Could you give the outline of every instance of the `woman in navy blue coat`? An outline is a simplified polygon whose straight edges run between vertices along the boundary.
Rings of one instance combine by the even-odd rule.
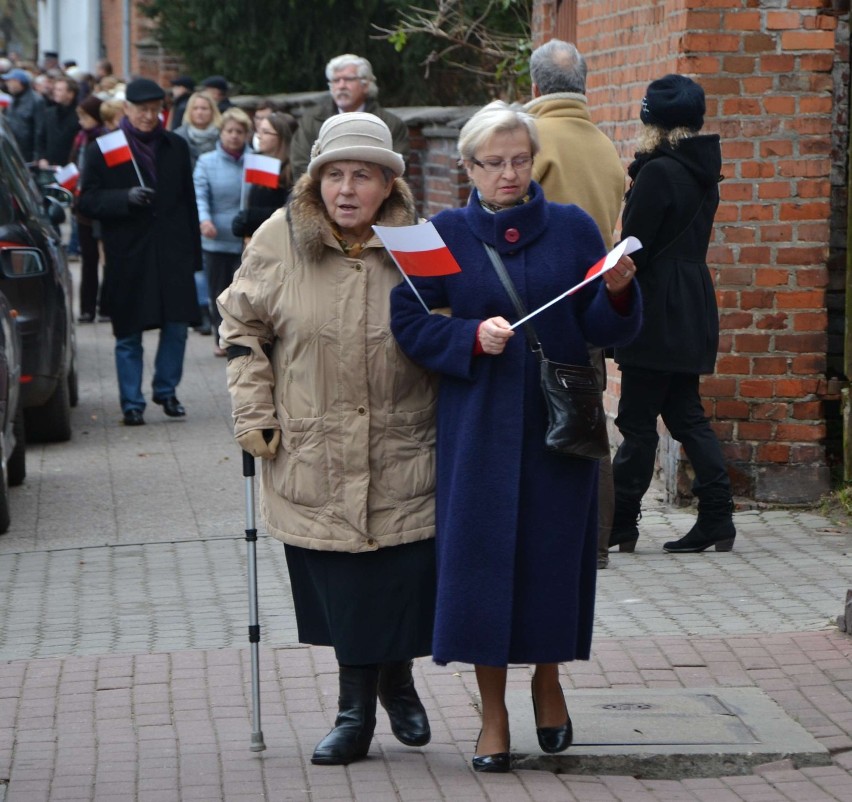
[[[506,771],[510,769],[508,717],[505,705],[506,670],[509,663],[536,663],[532,692],[540,745],[545,751],[558,752],[570,746],[572,731],[558,676],[558,662],[590,658],[596,571],[597,463],[545,451],[547,416],[539,383],[539,365],[523,337],[508,327],[518,316],[483,247],[486,242],[497,249],[520,296],[532,311],[580,281],[605,250],[594,220],[577,207],[548,203],[530,174],[538,143],[532,118],[497,100],[477,113],[462,130],[458,148],[474,189],[466,208],[440,212],[432,221],[463,270],[453,276],[413,280],[429,309],[449,308],[450,314],[428,314],[406,283],[392,292],[392,329],[404,351],[415,361],[439,373],[437,524],[438,596],[432,652],[437,663],[473,662],[482,699],[483,727],[472,764],[478,771]],[[587,343],[602,346],[626,343],[639,331],[641,314],[632,261],[625,256],[607,276],[545,310],[531,320],[547,357],[555,361],[589,365]]]

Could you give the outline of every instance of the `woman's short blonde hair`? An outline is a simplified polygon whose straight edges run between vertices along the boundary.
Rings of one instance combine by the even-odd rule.
[[[121,118],[124,116],[124,101],[113,98],[102,101],[100,108],[101,119],[104,126],[110,129],[116,127]]]
[[[195,104],[199,102],[206,103],[212,112],[212,117],[210,125],[218,129],[222,128],[222,116],[216,104],[211,97],[203,92],[195,92],[189,97],[184,111],[183,120],[183,124],[191,125],[191,112]]]
[[[243,127],[247,134],[252,132],[253,126],[251,119],[245,111],[235,106],[225,109],[221,116],[221,128],[225,127],[227,123],[232,121]]]
[[[474,157],[477,150],[496,134],[510,132],[521,129],[526,130],[530,140],[531,155],[535,156],[540,149],[539,141],[534,118],[517,107],[498,100],[490,103],[474,114],[461,130],[458,142],[459,154],[463,160],[468,161]]]

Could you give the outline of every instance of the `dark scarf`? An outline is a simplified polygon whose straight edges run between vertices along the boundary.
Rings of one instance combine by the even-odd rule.
[[[87,145],[94,141],[94,140],[108,132],[104,126],[99,124],[99,125],[91,129],[81,129],[78,136],[83,146]]]
[[[126,116],[120,121],[120,127],[125,133],[131,150],[138,166],[146,180],[146,184],[151,187],[156,187],[157,181],[156,158],[157,149],[162,141],[164,133],[163,125],[158,121],[157,125],[151,132],[143,132],[134,127]]]

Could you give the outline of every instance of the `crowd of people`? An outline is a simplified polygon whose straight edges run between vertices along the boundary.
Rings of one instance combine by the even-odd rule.
[[[532,665],[530,696],[539,745],[547,753],[562,752],[573,743],[573,724],[560,683],[559,664],[590,657],[597,569],[607,567],[609,549],[636,550],[641,505],[653,471],[658,415],[682,443],[695,472],[698,519],[686,536],[663,546],[667,552],[730,551],[735,537],[731,489],[721,451],[701,405],[699,377],[715,370],[719,317],[705,256],[719,199],[720,136],[703,133],[705,92],[686,76],[668,75],[649,84],[638,115],[645,128],[627,179],[614,144],[593,124],[585,92],[587,64],[574,45],[552,39],[531,56],[532,99],[524,108],[494,101],[475,113],[461,129],[457,150],[472,187],[467,206],[437,214],[431,222],[462,270],[403,280],[374,226],[414,226],[421,222],[405,176],[409,147],[405,123],[378,104],[378,88],[368,60],[348,53],[327,63],[328,98],[297,121],[267,101],[251,117],[230,103],[224,77],[172,80],[170,113],[164,114],[165,89],[140,77],[123,86],[121,129],[134,159],[115,163],[94,140],[115,125],[96,79],[85,94],[70,76],[54,77],[49,136],[29,77],[18,68],[3,72],[27,159],[51,165],[77,158],[82,174],[76,220],[83,253],[96,253],[100,237],[107,265],[100,301],[84,255],[81,318],[104,312],[112,320],[120,398],[126,426],[143,425],[142,332],[160,329],[151,398],[172,418],[187,414],[177,397],[188,327],[214,334],[214,353],[225,358],[238,444],[262,462],[261,507],[269,533],[284,544],[300,641],[335,649],[340,690],[334,728],[316,745],[313,764],[344,765],[367,756],[381,703],[397,740],[421,748],[432,738],[428,716],[414,686],[413,659],[473,663],[481,697],[482,724],[471,766],[482,773],[511,771],[510,725],[505,698],[508,665]],[[613,461],[564,456],[545,447],[548,414],[539,382],[542,356],[595,371],[601,388],[606,382],[605,349],[612,349],[623,378],[616,425],[623,438]],[[624,254],[601,279],[541,311],[522,336],[514,336],[519,308],[538,309],[583,278],[619,238],[630,235],[643,243],[634,259]],[[278,160],[277,182],[246,186],[244,164],[253,153]]]

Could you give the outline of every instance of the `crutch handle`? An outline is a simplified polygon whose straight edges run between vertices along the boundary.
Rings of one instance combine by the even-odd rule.
[[[243,477],[255,477],[255,460],[254,456],[243,449],[242,453],[243,465]]]

